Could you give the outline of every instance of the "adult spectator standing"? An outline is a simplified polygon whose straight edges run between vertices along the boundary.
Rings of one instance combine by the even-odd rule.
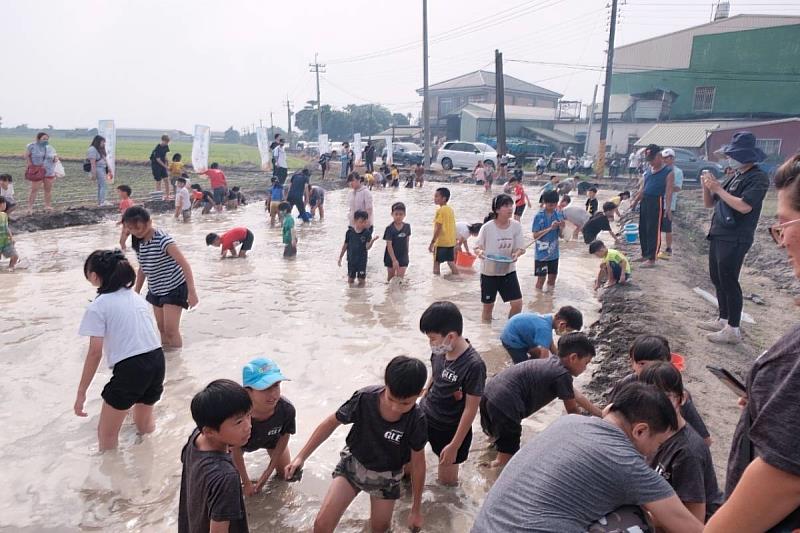
[[[681,190],[684,177],[683,171],[675,165],[675,153],[673,149],[667,148],[662,151],[662,156],[666,165],[671,167],[674,175],[674,180],[672,200],[670,210],[673,215],[677,207],[677,198],[678,194]],[[666,249],[658,255],[658,259],[668,259],[672,256],[673,233],[673,224],[672,218],[664,218],[662,221],[662,231],[665,235]]]
[[[374,220],[373,215],[373,201],[371,193],[363,182],[363,177],[354,171],[347,178],[347,182],[351,190],[349,197],[349,212],[348,219],[350,227],[354,227],[354,216],[356,211],[362,210],[368,212],[368,232],[371,238]]]
[[[665,479],[647,465],[644,457],[652,455],[678,428],[675,411],[666,395],[651,385],[632,383],[621,391],[602,418],[572,414],[560,417],[513,456],[489,492],[475,520],[471,533],[519,533],[532,531],[565,532],[592,531],[635,531],[624,527],[595,528],[590,526],[599,521],[607,523],[614,518],[606,516],[626,506],[642,506],[665,530],[684,533],[700,533],[704,527],[683,504]],[[647,523],[641,518],[640,525]]]
[[[310,175],[310,169],[304,168],[303,170],[292,175],[290,179],[290,185],[287,197],[287,202],[292,206],[297,208],[300,216],[304,222],[308,222],[310,218],[304,207],[309,203],[311,194]]]
[[[52,188],[55,177],[55,165],[58,160],[58,156],[55,149],[49,145],[49,134],[40,131],[36,136],[36,140],[26,146],[25,156],[26,164],[25,178],[32,183],[28,201],[28,214],[32,214],[34,202],[39,191],[43,189],[45,210],[52,211]]]
[[[375,146],[373,145],[371,140],[367,140],[367,145],[364,151],[364,157],[366,168],[366,172],[371,173],[374,171],[375,151]]]
[[[572,176],[575,173],[577,165],[577,160],[573,157],[569,157],[567,161],[567,172],[568,176]]]
[[[96,182],[97,192],[97,203],[99,207],[105,204],[107,184],[108,167],[107,160],[107,155],[105,145],[106,141],[104,137],[96,135],[93,139],[87,151],[86,158],[90,165],[89,177]]]
[[[274,149],[278,147],[280,134],[276,133],[274,136],[273,141],[271,142],[269,147],[271,160],[272,172],[273,177],[276,177],[276,170],[274,153]]]
[[[288,174],[288,169],[287,158],[284,146],[284,140],[282,137],[273,151],[273,157],[275,168],[275,176],[281,185],[284,185]]]
[[[649,268],[654,266],[661,245],[661,227],[662,221],[665,217],[671,219],[672,215],[670,210],[674,185],[674,174],[669,166],[665,165],[661,152],[663,148],[654,144],[649,144],[645,151],[646,159],[649,164],[644,174],[644,184],[632,202],[631,210],[636,204],[640,204],[639,234],[642,256],[640,261],[645,261],[641,268]]]
[[[168,171],[169,165],[167,159],[167,155],[170,151],[169,147],[170,139],[167,134],[161,136],[161,141],[155,147],[151,153],[150,158],[152,174],[155,181],[155,191],[161,192],[161,185],[163,180],[168,179]],[[165,196],[169,190],[169,186],[165,184]]]
[[[719,150],[730,159],[728,163],[735,171],[733,176],[726,178],[722,184],[708,172],[701,175],[704,206],[714,209],[708,238],[710,242],[709,261],[710,278],[716,289],[719,311],[718,319],[699,324],[699,328],[715,332],[708,335],[708,339],[717,343],[737,344],[741,342],[740,324],[743,302],[739,276],[744,259],[753,242],[761,211],[763,200],[769,187],[769,178],[756,164],[767,157],[755,144],[756,140],[752,133],[745,131],[734,134],[730,143]]]
[[[345,142],[342,145],[340,157],[340,178],[344,179],[348,178],[349,174],[349,153],[350,155],[349,143]],[[351,226],[352,224],[352,218],[351,220]]]
[[[630,153],[628,160],[628,174],[630,179],[632,179],[636,176],[638,176],[639,170],[639,157],[635,151]]]
[[[756,360],[746,381],[746,395],[740,400],[743,410],[735,432],[728,463],[726,493],[727,501],[710,520],[705,531],[710,533],[737,532],[792,531],[800,529],[800,450],[797,439],[797,428],[800,424],[800,410],[796,407],[800,401],[800,326],[796,326]],[[771,227],[770,231],[776,243],[786,250],[796,278],[800,279],[800,155],[794,155],[777,170],[774,181],[778,191],[777,224]],[[740,152],[735,157],[747,158]]]

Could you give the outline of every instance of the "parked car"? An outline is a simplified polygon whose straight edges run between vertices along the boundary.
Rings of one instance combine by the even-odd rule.
[[[407,142],[392,142],[393,153],[392,158],[394,164],[401,165],[414,165],[418,163],[423,163],[424,156],[422,148],[415,143]],[[386,147],[384,147],[382,151],[381,157],[385,160],[387,153]]]
[[[705,170],[709,170],[717,179],[723,175],[723,167],[715,162],[709,161],[699,157],[691,151],[683,149],[675,148],[675,165],[683,171],[684,175],[684,180],[688,182],[699,182],[699,176]]]
[[[470,169],[474,168],[478,161],[482,161],[491,167],[496,169],[498,162],[498,155],[495,149],[485,143],[477,142],[473,142],[452,141],[444,144],[437,154],[437,161],[446,171],[455,168]],[[508,154],[508,166],[513,167],[515,163],[515,156]]]

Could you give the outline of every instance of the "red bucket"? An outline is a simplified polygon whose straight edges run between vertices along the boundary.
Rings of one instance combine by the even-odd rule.
[[[676,369],[683,372],[685,368],[685,360],[683,356],[677,353],[671,353],[671,362]]]
[[[474,255],[462,252],[458,249],[456,252],[456,261],[457,266],[463,267],[467,268],[472,267],[477,257]]]

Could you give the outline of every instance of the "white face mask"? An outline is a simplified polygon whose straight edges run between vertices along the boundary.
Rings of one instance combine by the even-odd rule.
[[[745,164],[738,161],[732,158],[728,158],[728,166],[729,166],[735,170],[740,170]]]
[[[437,356],[441,355],[445,355],[453,350],[453,346],[445,341],[444,339],[440,345],[431,346],[431,353]]]

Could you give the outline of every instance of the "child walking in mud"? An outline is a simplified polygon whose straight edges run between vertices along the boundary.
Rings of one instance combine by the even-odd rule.
[[[297,256],[297,244],[298,240],[296,231],[294,218],[292,216],[292,206],[288,202],[284,201],[279,204],[279,214],[281,218],[282,230],[282,241],[285,246],[283,256],[285,258]]]
[[[455,247],[457,241],[455,215],[453,209],[448,204],[451,195],[449,189],[443,187],[437,189],[434,195],[434,203],[439,206],[434,219],[434,230],[428,251],[434,255],[433,275],[440,276],[441,263],[447,263],[453,275],[458,275],[459,271],[455,263]]]
[[[409,244],[411,233],[411,225],[404,222],[406,214],[406,207],[402,202],[398,202],[392,205],[391,210],[393,221],[390,225],[386,227],[383,238],[386,243],[386,247],[384,255],[384,264],[387,268],[387,281],[391,281],[395,277],[403,279],[409,263]]]
[[[121,185],[117,187],[118,196],[120,201],[118,207],[120,212],[122,216],[128,208],[136,204],[131,197],[132,189],[127,185]],[[121,231],[119,241],[121,250],[126,250],[126,246],[127,240],[130,235],[123,223],[122,218],[116,224],[121,226]]]
[[[13,271],[19,259],[19,257],[14,246],[14,239],[11,231],[9,227],[9,222],[8,215],[5,211],[7,203],[4,197],[0,196],[0,258],[5,257],[9,259],[8,271]]]
[[[89,416],[84,409],[87,391],[102,359],[114,374],[101,393],[103,400],[97,431],[100,452],[116,448],[120,429],[130,409],[133,409],[133,420],[139,433],[146,434],[156,430],[152,407],[161,397],[165,372],[165,361],[161,343],[144,300],[131,289],[136,281],[136,272],[120,250],[96,250],[89,255],[84,264],[84,276],[97,290],[98,295],[87,308],[79,328],[80,335],[89,337],[89,345],[74,405],[74,413],[81,418]]]
[[[348,284],[352,285],[358,278],[358,285],[362,287],[365,283],[367,266],[368,252],[378,237],[373,238],[371,233],[368,229],[369,219],[369,214],[363,210],[357,210],[354,215],[354,225],[347,230],[338,261],[338,266],[341,267],[343,256],[347,253]]]

